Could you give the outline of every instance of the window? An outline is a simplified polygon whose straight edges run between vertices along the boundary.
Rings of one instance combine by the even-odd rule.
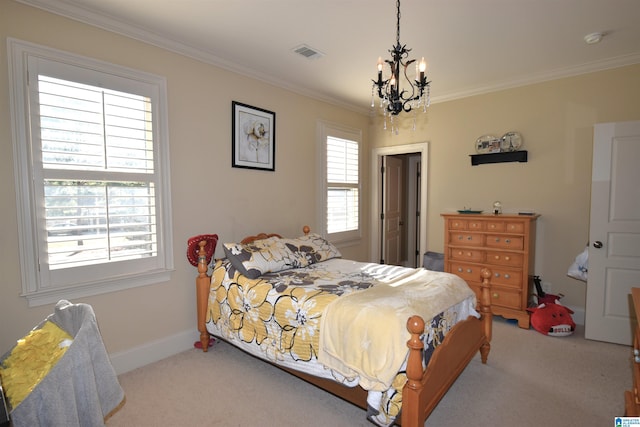
[[[10,39],[14,148],[20,229],[20,254],[24,294],[32,306],[167,280],[172,267],[168,173],[168,146],[166,127],[166,86],[163,78]]]
[[[360,194],[359,157],[361,135],[360,131],[320,122],[320,129],[322,152],[321,158],[323,163],[322,193],[323,197],[324,234],[334,242],[344,242],[360,238]]]

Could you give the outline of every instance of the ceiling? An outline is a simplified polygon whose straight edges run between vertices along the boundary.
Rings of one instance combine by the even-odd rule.
[[[310,96],[360,111],[368,111],[371,103],[371,80],[376,77],[377,57],[389,58],[388,50],[396,43],[396,3],[392,0],[49,0],[17,0],[23,3],[76,19],[184,54],[197,59]],[[412,50],[411,57],[417,59],[424,56],[428,63],[432,102],[439,102],[541,81],[626,65],[640,62],[640,0],[404,0],[401,5],[400,42]],[[308,59],[292,51],[302,44],[323,53],[319,59]],[[595,44],[585,44],[584,36],[594,32],[603,32],[602,42]]]

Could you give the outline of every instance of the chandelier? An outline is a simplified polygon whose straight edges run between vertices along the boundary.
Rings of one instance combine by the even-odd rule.
[[[383,80],[383,58],[378,58],[377,69],[378,73],[377,80],[373,80],[372,91],[372,100],[371,107],[375,108],[375,99],[376,87],[380,103],[380,109],[385,117],[384,128],[387,128],[387,117],[389,117],[393,129],[393,118],[403,111],[408,112],[422,108],[424,113],[430,104],[430,81],[427,81],[426,70],[426,63],[423,56],[421,61],[415,64],[415,79],[409,78],[407,70],[416,60],[407,58],[411,50],[400,43],[400,0],[397,0],[397,25],[396,44],[389,51],[391,58],[384,61],[390,66],[390,77]],[[414,118],[414,130],[415,128],[415,116]]]

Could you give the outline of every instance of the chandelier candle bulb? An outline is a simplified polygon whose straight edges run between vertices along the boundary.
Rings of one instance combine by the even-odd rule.
[[[420,77],[420,81],[421,83],[424,79],[424,77],[426,69],[426,63],[424,58],[423,56],[419,64]]]

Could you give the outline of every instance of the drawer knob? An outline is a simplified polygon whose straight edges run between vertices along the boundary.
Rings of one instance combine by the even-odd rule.
[[[640,356],[640,350],[636,348],[634,348],[633,352],[634,356]]]
[[[498,255],[496,255],[494,256],[495,260],[499,260],[500,258],[500,256]]]
[[[509,274],[505,274],[504,278],[505,277],[507,279],[511,278],[510,277],[510,275]]]
[[[467,269],[467,273],[472,273],[472,269]]]
[[[508,245],[511,241],[510,239],[506,239],[505,241]]]
[[[500,278],[500,274],[499,273],[495,273],[494,276],[498,278],[499,276]]]
[[[509,256],[505,256],[504,260],[505,259],[507,261],[511,260],[510,259],[510,257]]]
[[[469,251],[467,254],[468,257],[471,257],[472,255],[471,251],[470,253]]]
[[[500,239],[499,238],[495,238],[495,242],[500,242]]]
[[[497,293],[493,293],[492,296],[492,298],[499,298],[499,294]]]
[[[472,236],[468,236],[467,239],[467,240],[471,241],[469,240],[472,240]]]
[[[462,272],[463,270],[460,266],[458,269],[458,272]]]
[[[464,239],[463,238],[463,236],[461,235],[457,238],[460,240]]]
[[[463,252],[462,251],[458,251],[458,255],[462,255]]]

